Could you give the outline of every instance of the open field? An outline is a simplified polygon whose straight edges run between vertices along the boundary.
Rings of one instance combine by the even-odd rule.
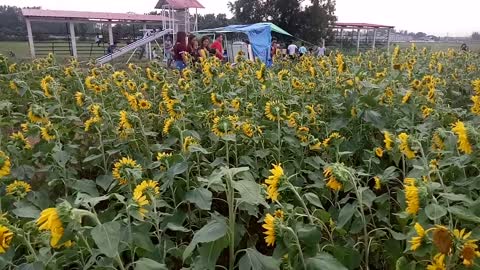
[[[20,62],[0,57],[0,269],[152,269],[305,270],[408,269],[461,270],[480,269],[480,206],[480,54],[455,50],[433,51],[412,46],[407,49],[392,48],[391,56],[379,51],[349,56],[339,54],[321,58],[276,59],[273,67],[246,61],[239,55],[235,66],[208,57],[181,72],[166,70],[157,62],[145,63],[145,67],[130,65],[119,68],[111,65],[93,66],[73,60],[67,64],[52,57]]]

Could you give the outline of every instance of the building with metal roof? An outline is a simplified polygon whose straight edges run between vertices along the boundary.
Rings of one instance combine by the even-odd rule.
[[[357,53],[363,50],[368,50],[372,49],[374,50],[379,47],[386,47],[388,51],[390,47],[390,36],[391,30],[395,28],[394,26],[368,23],[346,23],[338,22],[332,27],[334,34],[334,39],[331,45],[338,48],[347,50],[350,49],[355,49]]]

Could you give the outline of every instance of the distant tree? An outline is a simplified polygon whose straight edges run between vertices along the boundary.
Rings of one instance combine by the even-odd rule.
[[[203,29],[214,28],[225,26],[231,24],[231,20],[227,18],[226,14],[220,14],[216,15],[214,14],[206,14],[204,15],[199,15],[198,19],[198,23],[199,29]]]
[[[425,38],[427,35],[426,33],[422,32],[416,32],[418,33],[414,34],[414,37],[417,39]]]
[[[312,0],[312,6],[306,7],[304,13],[303,20],[302,24],[301,31],[302,38],[318,45],[323,38],[329,41],[333,39],[333,32],[331,27],[328,27],[335,23],[337,19],[334,14],[335,10],[335,1],[327,0]]]
[[[476,32],[472,33],[471,39],[475,41],[479,41],[480,39],[480,34],[479,32]]]
[[[239,22],[247,24],[260,22],[266,20],[265,5],[261,0],[237,0],[234,2],[228,2],[228,6],[230,10],[234,15],[234,19]]]

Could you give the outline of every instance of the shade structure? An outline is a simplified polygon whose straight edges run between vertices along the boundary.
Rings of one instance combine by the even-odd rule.
[[[248,25],[231,25],[223,27],[218,28],[206,29],[195,32],[200,34],[213,33],[227,33],[231,32],[236,33],[245,33],[248,37],[251,44],[254,55],[263,62],[270,66],[272,63],[272,57],[270,53],[271,40],[272,40],[271,31],[289,36],[293,36],[291,34],[276,25],[272,23],[264,22],[266,23],[259,23]]]
[[[31,21],[40,21],[79,22],[100,22],[123,23],[162,23],[163,21],[168,19],[163,16],[157,15],[147,15],[139,14],[121,13],[99,12],[73,11],[57,10],[28,9],[22,9],[22,15]]]
[[[155,7],[156,9],[160,9],[164,7],[164,6],[168,6],[173,9],[180,10],[180,9],[197,8],[204,8],[204,7],[201,3],[196,0],[159,0],[156,5]]]

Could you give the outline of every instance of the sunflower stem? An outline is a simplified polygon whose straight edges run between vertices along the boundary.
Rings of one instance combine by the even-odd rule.
[[[314,221],[306,205],[299,194],[296,190],[294,186],[293,186],[289,181],[288,186],[292,191],[298,199],[300,202],[305,211],[308,216],[310,224],[314,225]]]
[[[289,227],[285,227],[285,229],[291,233],[295,240],[296,245],[299,252],[300,257],[303,267],[303,269],[307,269],[304,257],[300,243],[299,239],[297,235],[293,230],[293,229]]]

